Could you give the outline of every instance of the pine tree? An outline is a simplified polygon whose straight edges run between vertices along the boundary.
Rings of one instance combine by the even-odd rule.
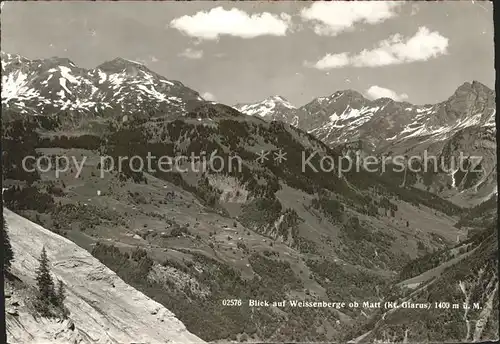
[[[67,318],[69,315],[69,310],[65,307],[64,302],[66,298],[65,286],[63,282],[60,280],[58,282],[58,287],[56,297],[56,306],[59,308],[60,314],[63,318]]]
[[[36,271],[36,279],[38,290],[37,308],[42,314],[46,316],[50,315],[50,304],[54,304],[56,297],[54,289],[54,283],[51,276],[49,268],[49,262],[46,251],[44,246],[39,260],[40,265]]]
[[[8,236],[7,229],[7,225],[4,217],[3,220],[3,225],[1,231],[2,231],[1,236],[2,236],[3,250],[3,259],[4,273],[10,271],[11,263],[11,262],[13,258],[13,253],[10,241],[10,239]]]
[[[65,289],[64,284],[60,279],[58,282],[58,288],[56,297],[57,301],[57,305],[62,308],[64,308],[64,301],[66,296],[65,293]]]

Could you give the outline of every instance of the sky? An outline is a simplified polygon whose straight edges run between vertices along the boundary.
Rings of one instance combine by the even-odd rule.
[[[494,68],[493,13],[492,3],[483,1],[395,2],[384,1],[330,2],[224,2],[218,1],[174,2],[71,2],[2,2],[1,21],[1,50],[31,59],[46,58],[56,56],[69,58],[80,67],[93,68],[104,62],[120,57],[143,63],[150,69],[169,79],[180,81],[209,99],[228,104],[256,102],[273,95],[282,96],[298,107],[317,97],[330,95],[340,90],[353,89],[370,98],[388,97],[416,104],[436,103],[447,99],[464,82],[476,80],[494,89],[495,72]]]

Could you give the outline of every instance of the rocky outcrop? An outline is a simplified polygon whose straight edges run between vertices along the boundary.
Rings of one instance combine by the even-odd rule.
[[[172,312],[127,284],[108,268],[103,265],[88,252],[66,239],[4,208],[9,235],[14,252],[14,259],[11,272],[18,280],[7,288],[6,318],[8,339],[9,343],[185,343],[204,343],[201,339],[190,333]],[[42,247],[46,249],[51,265],[51,271],[55,280],[62,280],[66,286],[67,296],[65,303],[70,312],[69,319],[63,320],[38,317],[29,305],[29,291],[35,284],[35,272]]]

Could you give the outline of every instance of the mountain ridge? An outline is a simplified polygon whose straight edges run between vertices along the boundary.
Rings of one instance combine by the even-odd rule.
[[[471,128],[490,141],[489,161],[483,174],[494,176],[491,172],[496,168],[492,158],[495,143],[490,132],[495,130],[495,92],[477,80],[461,84],[448,99],[433,105],[415,105],[386,98],[371,100],[354,90],[337,91],[328,96],[317,98],[297,108],[280,95],[271,96],[260,102],[233,106],[237,111],[269,121],[281,121],[310,133],[329,146],[338,146],[341,151],[353,151],[355,146],[369,148],[364,154],[407,155],[420,155],[424,151],[441,157],[447,144],[466,133]],[[107,120],[120,121],[130,120],[135,117],[147,120],[153,118],[180,118],[216,102],[207,102],[195,91],[174,80],[169,80],[152,71],[142,64],[119,57],[101,64],[93,69],[78,68],[70,59],[56,57],[38,60],[29,60],[21,56],[2,52],[2,99],[3,119],[7,121],[23,116],[49,116],[60,121],[71,130],[93,132],[106,125]],[[493,191],[495,183],[490,181],[482,194],[474,200],[471,192],[461,196],[462,189],[457,189],[455,193],[445,192],[446,196],[462,205],[474,205]],[[454,185],[452,178],[441,176],[432,188],[436,190]],[[469,140],[468,145],[462,145],[464,153],[471,155],[479,143]]]
[[[346,153],[360,151],[364,154],[394,156],[398,155],[413,156],[420,156],[425,152],[429,155],[449,160],[445,149],[450,143],[458,140],[469,132],[474,131],[483,139],[476,141],[469,139],[467,144],[460,145],[465,156],[471,156],[481,146],[491,148],[482,151],[480,156],[486,159],[482,165],[484,176],[496,171],[496,162],[494,158],[496,151],[496,143],[494,138],[496,109],[494,91],[478,81],[474,80],[462,84],[445,100],[436,104],[414,105],[405,101],[399,102],[389,98],[367,99],[359,92],[352,90],[337,91],[329,96],[317,98],[298,108],[291,110],[281,110],[276,113],[269,109],[259,110],[260,103],[235,108],[249,115],[259,116],[265,111],[264,119],[283,121],[306,131],[332,147],[337,147]],[[491,181],[482,194],[475,199],[470,190],[460,189],[455,193],[435,191],[462,205],[475,205],[485,197],[496,190],[492,175]],[[454,187],[452,179],[444,176],[431,187],[435,189]],[[472,190],[478,190],[477,184]],[[253,112],[247,112],[248,107]]]
[[[145,66],[122,58],[117,58],[103,63],[92,69],[79,68],[69,59],[53,57],[48,59],[30,60],[23,57],[2,52],[2,108],[24,115],[47,115],[67,111],[92,117],[97,113],[110,116],[126,115],[147,116],[164,113],[182,115],[196,104],[203,101],[199,93],[174,80],[169,80],[152,71]]]
[[[470,93],[474,92],[480,97],[486,98],[489,106],[493,105],[494,99],[494,91],[478,81],[474,80],[471,82],[465,82],[456,89],[454,93],[445,100],[435,104],[416,105],[405,101],[396,101],[390,98],[369,99],[358,92],[350,89],[337,91],[327,96],[318,97],[303,105],[295,108],[300,116],[301,123],[298,126],[308,131],[320,131],[318,127],[306,122],[311,119],[307,117],[320,115],[322,111],[327,111],[331,115],[343,113],[349,110],[345,107],[346,99],[352,109],[357,110],[364,107],[371,108],[370,116],[380,116],[379,112],[387,106],[399,108],[400,110],[409,111],[409,115],[427,114],[423,120],[432,122],[429,110],[448,105],[447,103],[454,101],[465,101],[462,99],[468,97]],[[238,104],[233,106],[242,112],[251,115],[258,115],[268,118],[274,118],[272,113],[261,114],[256,106],[262,102],[253,103],[243,105]],[[493,108],[488,108],[489,114],[480,119],[467,124],[472,125],[478,124],[491,126],[494,125],[494,117]],[[339,101],[342,100],[341,104],[332,104],[337,106],[329,107],[330,103]],[[360,114],[350,111],[352,117]],[[252,108],[251,113],[246,109]],[[326,119],[324,119],[324,124],[326,127]],[[357,103],[352,107],[352,102]],[[319,109],[313,109],[318,108],[317,104],[320,104]],[[420,133],[416,135],[422,135],[425,133]]]

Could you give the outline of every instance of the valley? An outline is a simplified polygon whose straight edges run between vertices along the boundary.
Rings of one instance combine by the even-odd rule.
[[[477,83],[462,85],[448,102],[422,107],[381,99],[370,103],[354,91],[337,92],[296,110],[281,97],[270,97],[262,110],[256,105],[229,106],[206,100],[180,82],[167,79],[134,62],[118,58],[87,71],[64,59],[32,60],[2,52],[2,83],[8,87],[7,97],[2,92],[4,207],[18,257],[34,248],[23,248],[17,223],[28,223],[25,235],[41,231],[57,242],[65,242],[94,263],[104,264],[125,285],[174,315],[193,336],[207,342],[302,342],[453,341],[498,339],[498,274],[496,160],[494,92]],[[468,156],[484,155],[481,173],[455,171],[451,176],[441,171],[429,176],[417,173],[350,171],[340,176],[332,172],[301,170],[302,152],[317,153],[313,160],[317,167],[323,157],[334,157],[344,164],[353,152],[371,153],[370,146],[377,154],[421,152],[428,148],[446,159],[464,150]],[[145,160],[149,153],[155,156],[220,156],[223,161],[235,156],[240,157],[240,168],[191,169],[202,162],[181,161],[182,171],[141,168],[103,168],[102,158],[136,157]],[[81,170],[72,167],[61,173],[49,165],[29,171],[22,168],[24,156],[47,157],[48,161],[67,156],[83,163]],[[429,309],[410,307],[387,310],[375,305],[398,301],[424,305],[430,302],[481,303],[482,310]],[[368,307],[275,307],[257,303],[250,307],[249,300],[347,304],[355,302]],[[263,151],[286,153],[286,161],[257,161]],[[410,133],[398,119],[411,113],[420,126]],[[66,284],[77,284],[62,267],[58,274],[68,274]],[[88,320],[74,317],[76,328]],[[274,102],[281,104],[279,113],[273,114]],[[395,133],[402,133],[393,141],[388,139]],[[236,300],[236,306],[228,305],[227,300]]]

